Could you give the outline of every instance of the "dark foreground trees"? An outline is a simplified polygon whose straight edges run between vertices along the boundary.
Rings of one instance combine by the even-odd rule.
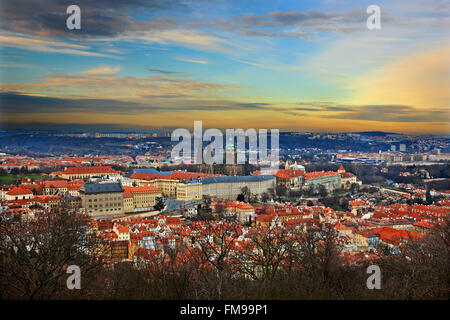
[[[67,288],[66,281],[69,275],[65,272],[68,266],[75,265],[81,269],[84,282],[88,281],[88,277],[94,270],[100,266],[107,250],[105,245],[94,235],[89,233],[86,218],[64,206],[49,213],[37,216],[33,219],[22,216],[4,220],[0,224],[0,251],[1,255],[0,278],[0,294],[2,299],[48,299],[83,293],[75,289],[72,293]]]
[[[404,244],[399,255],[379,255],[369,262],[354,263],[345,259],[339,239],[333,227],[324,223],[310,222],[286,229],[279,226],[253,228],[247,236],[253,240],[246,244],[240,240],[245,228],[227,220],[220,224],[210,221],[203,221],[203,230],[190,238],[190,244],[180,242],[175,248],[164,244],[164,254],[159,250],[141,255],[135,262],[103,263],[105,259],[92,259],[93,256],[107,258],[108,246],[86,232],[86,224],[81,217],[66,210],[61,210],[50,215],[41,217],[34,221],[6,221],[1,223],[1,248],[0,293],[2,299],[243,299],[446,299],[448,292],[448,232],[446,223],[420,241],[411,241]],[[81,267],[81,290],[69,290],[66,285],[67,276],[65,266],[74,264]],[[371,290],[367,288],[367,266],[377,264],[381,270],[381,290]]]
[[[288,231],[280,227],[256,228],[250,236],[253,241],[248,245],[239,242],[240,229],[230,223],[224,223],[220,228],[212,225],[207,226],[211,237],[194,249],[188,246],[180,246],[175,249],[166,248],[168,255],[164,257],[156,255],[140,261],[137,265],[127,264],[119,264],[107,272],[109,288],[99,287],[102,297],[117,299],[446,299],[448,286],[448,238],[444,231],[431,234],[420,242],[410,242],[402,246],[402,254],[385,256],[380,254],[372,260],[355,264],[345,259],[341,253],[342,248],[337,239],[335,230],[326,224],[313,224]],[[367,288],[367,266],[377,264],[381,270],[381,290],[371,290]]]

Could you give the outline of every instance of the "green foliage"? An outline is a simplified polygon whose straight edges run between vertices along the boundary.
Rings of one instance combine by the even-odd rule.
[[[161,197],[157,197],[156,199],[156,203],[154,207],[155,210],[159,211],[163,209],[164,209],[164,205],[163,198]]]

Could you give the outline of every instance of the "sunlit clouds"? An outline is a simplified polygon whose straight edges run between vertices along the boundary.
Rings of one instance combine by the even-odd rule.
[[[97,1],[81,6],[82,19],[80,32],[65,29],[65,8],[59,1],[40,1],[27,5],[22,1],[5,1],[0,16],[0,80],[1,84],[0,103],[1,127],[41,128],[55,124],[98,125],[102,128],[139,129],[169,127],[188,127],[196,120],[202,120],[205,126],[225,128],[247,127],[302,131],[358,131],[379,130],[396,132],[449,134],[450,86],[450,20],[448,4],[441,1],[379,1],[382,17],[380,30],[366,29],[367,6],[373,3],[362,1],[343,1],[304,3],[296,1],[245,3],[239,1],[171,2],[157,0],[120,2],[113,8],[109,1]]]

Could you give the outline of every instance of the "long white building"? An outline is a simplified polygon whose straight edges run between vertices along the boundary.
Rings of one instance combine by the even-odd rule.
[[[236,200],[237,196],[241,193],[241,189],[246,186],[248,187],[251,193],[258,196],[265,192],[268,192],[268,188],[275,188],[276,184],[276,178],[271,175],[259,175],[255,176],[222,176],[199,178],[198,181],[202,183],[202,194],[228,200]]]

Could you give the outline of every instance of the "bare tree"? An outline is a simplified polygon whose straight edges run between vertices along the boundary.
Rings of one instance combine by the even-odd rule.
[[[263,279],[266,282],[270,282],[274,280],[275,277],[282,267],[288,260],[293,244],[292,240],[287,229],[283,227],[273,226],[268,228],[263,227],[254,229],[250,236],[251,242],[249,243],[249,247],[242,251],[241,258],[241,272],[250,275],[253,280]]]
[[[52,211],[38,216],[33,219],[13,219],[0,223],[0,249],[1,253],[0,286],[2,299],[47,299],[67,295],[69,291],[75,294],[74,290],[68,290],[65,282],[68,276],[65,269],[69,265],[77,265],[84,274],[102,263],[108,252],[107,246],[103,245],[96,235],[89,232],[86,219],[65,205]]]
[[[233,263],[233,253],[235,246],[234,241],[237,240],[240,235],[241,226],[236,223],[230,223],[226,221],[222,221],[219,223],[206,223],[203,234],[206,236],[199,242],[199,246],[202,260],[198,263],[209,265],[214,272],[210,273],[207,272],[203,274],[203,283],[209,287],[206,291],[209,293],[208,299],[222,299],[224,284],[229,281],[232,275]]]
[[[243,195],[244,199],[244,201],[250,201],[251,195],[252,195],[250,189],[246,186],[245,186],[241,188],[241,194]]]

